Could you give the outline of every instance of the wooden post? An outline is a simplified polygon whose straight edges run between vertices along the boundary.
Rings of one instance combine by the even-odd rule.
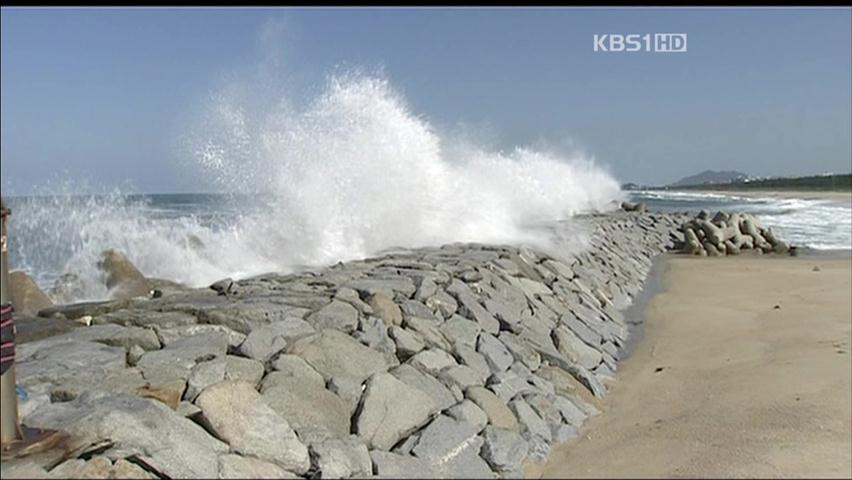
[[[0,376],[0,445],[7,445],[12,442],[21,440],[20,430],[18,422],[18,411],[14,361],[7,371]],[[11,212],[5,206],[0,197],[0,305],[5,305],[10,302],[7,289],[9,278],[7,219]]]

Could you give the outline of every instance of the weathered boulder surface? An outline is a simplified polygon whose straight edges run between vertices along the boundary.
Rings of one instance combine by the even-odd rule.
[[[372,462],[367,446],[354,436],[348,437],[331,439],[311,445],[311,455],[315,471],[319,472],[320,478],[343,478],[368,476],[372,474]]]
[[[288,353],[302,358],[328,381],[342,377],[352,378],[360,383],[374,373],[386,371],[390,365],[382,354],[361,344],[348,335],[332,329],[325,329],[320,334],[301,339],[288,348]]]
[[[113,249],[102,252],[98,266],[103,272],[105,285],[109,289],[111,298],[120,299],[147,296],[153,287],[153,283],[143,275],[124,253]]]
[[[284,469],[277,465],[272,463],[249,456],[245,456],[228,453],[230,454],[221,455],[218,460],[218,469],[219,473],[217,478],[224,479],[291,479],[302,478],[297,475]]]
[[[288,376],[278,372],[266,376],[262,386],[262,394],[267,404],[288,422],[301,438],[308,440],[343,437],[350,432],[350,407],[346,400],[329,390],[321,383],[314,382],[303,377]]]
[[[268,406],[251,384],[237,381],[223,381],[206,389],[200,394],[195,402],[201,409],[205,425],[217,436],[229,444],[231,452],[254,457],[276,464],[287,470],[297,473],[305,473],[311,466],[307,447],[301,443],[295,433],[284,419]]]
[[[357,434],[373,449],[387,451],[403,438],[427,422],[430,416],[437,411],[437,407],[430,396],[416,388],[410,386],[388,373],[378,373],[369,379],[362,397],[362,401],[355,425]]]
[[[22,271],[14,271],[9,273],[8,281],[9,281],[8,289],[9,299],[17,312],[28,314],[34,314],[43,309],[52,306],[53,303],[47,295],[42,291],[31,277]]]
[[[587,232],[586,246],[558,257],[526,247],[461,243],[388,252],[380,256],[287,275],[272,273],[242,280],[225,279],[203,289],[163,289],[160,295],[133,296],[132,288],[152,284],[118,251],[105,255],[102,267],[114,293],[127,284],[120,300],[40,308],[39,317],[76,320],[89,325],[19,346],[18,379],[29,395],[21,405],[26,423],[88,435],[95,442],[107,442],[94,454],[77,454],[61,465],[3,466],[4,470],[61,476],[109,476],[120,469],[130,476],[229,478],[272,478],[419,477],[484,478],[521,476],[524,459],[548,455],[551,445],[575,437],[586,419],[598,412],[587,399],[606,395],[606,382],[612,381],[633,320],[621,313],[637,295],[657,253],[692,246],[707,252],[704,242],[721,241],[727,254],[753,249],[784,250],[779,240],[753,219],[743,215],[706,215],[685,232],[679,230],[689,216],[631,210],[575,217],[571,223]]]
[[[228,451],[228,445],[210,435],[200,426],[176,413],[161,403],[129,395],[110,394],[99,392],[85,392],[72,401],[45,405],[23,419],[24,423],[32,427],[59,429],[94,441],[107,439],[114,443],[114,452],[124,457],[136,456],[156,471],[173,478],[192,477],[214,478],[218,475],[217,456]]]

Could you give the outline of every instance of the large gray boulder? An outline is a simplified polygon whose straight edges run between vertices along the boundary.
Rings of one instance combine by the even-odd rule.
[[[83,341],[69,340],[60,337],[22,344],[17,347],[16,370],[16,377],[19,383],[29,385],[46,382],[57,384],[69,382],[77,383],[95,388],[97,384],[96,378],[101,378],[110,372],[117,372],[124,369],[126,356],[124,348]]]
[[[226,364],[223,358],[219,357],[212,360],[201,362],[192,367],[187,382],[187,386],[183,396],[186,401],[193,402],[202,391],[209,386],[223,381],[225,376]]]
[[[603,342],[603,337],[598,333],[590,328],[573,314],[567,314],[560,317],[560,322],[574,333],[578,337],[590,346],[599,348]]]
[[[105,324],[101,325],[93,325],[86,328],[78,328],[64,335],[65,338],[71,338],[83,341],[90,341],[118,347],[122,347],[127,350],[136,345],[147,351],[161,349],[161,344],[157,335],[153,330],[146,328],[131,326],[126,327],[115,324]]]
[[[401,308],[404,319],[415,317],[430,321],[437,324],[441,322],[442,318],[434,313],[429,307],[419,301],[413,300],[404,300],[401,304]]]
[[[515,334],[502,330],[497,338],[511,354],[516,361],[520,362],[533,371],[538,369],[541,364],[541,355],[528,345],[520,338]]]
[[[257,361],[233,355],[227,355],[224,357],[225,367],[225,380],[239,380],[247,382],[253,385],[257,385],[263,376],[265,371],[263,364]]]
[[[129,298],[147,295],[152,286],[151,282],[144,276],[128,258],[124,253],[112,249],[101,252],[101,258],[97,266],[103,271],[105,278],[105,285],[111,291],[111,298]]]
[[[587,369],[592,369],[598,365],[602,360],[602,356],[600,350],[591,347],[582,340],[570,330],[563,326],[559,326],[554,331],[554,335],[558,349],[570,362],[578,364]]]
[[[392,297],[380,292],[370,295],[367,299],[367,304],[371,307],[374,314],[380,318],[387,327],[398,326],[402,324],[403,319],[401,310],[398,305],[394,302]]]
[[[380,293],[392,298],[397,294],[409,299],[417,290],[412,279],[404,276],[393,275],[387,276],[376,276],[368,278],[362,278],[349,282],[345,286],[358,291],[361,296],[366,298],[373,294]]]
[[[466,365],[456,365],[443,370],[439,375],[440,380],[449,386],[458,388],[459,390],[463,391],[472,386],[484,386],[486,377],[474,369]]]
[[[346,334],[335,330],[327,329],[316,335],[300,339],[288,348],[287,353],[301,357],[307,363],[323,376],[327,382],[340,377],[350,378],[360,383],[375,373],[385,371],[391,366],[383,354],[363,345],[359,342]]]
[[[228,340],[226,334],[221,332],[211,332],[182,338],[162,349],[145,353],[137,362],[137,366],[148,383],[157,391],[168,391],[169,398],[176,396],[178,402],[184,393],[185,385],[196,363],[224,356],[228,347]],[[155,398],[160,395],[154,394]]]
[[[514,360],[513,356],[503,344],[495,337],[487,333],[482,333],[479,337],[477,345],[477,351],[484,356],[490,368],[492,373],[498,373],[507,370],[512,364]]]
[[[454,353],[460,364],[470,367],[485,378],[491,375],[491,369],[485,357],[469,346],[461,344],[455,345]]]
[[[9,299],[18,314],[35,314],[40,310],[50,307],[54,304],[47,295],[42,291],[31,277],[22,271],[14,271],[9,273],[8,282],[8,287]]]
[[[95,442],[109,439],[126,455],[136,455],[158,472],[171,478],[217,478],[217,456],[228,451],[228,446],[208,434],[202,427],[178,414],[159,402],[130,395],[109,394],[98,392],[85,392],[71,402],[55,403],[41,407],[24,420],[28,426],[61,430]]]
[[[443,333],[445,337],[451,339],[455,343],[461,343],[472,347],[476,346],[477,339],[482,329],[478,323],[458,315],[454,315],[440,325],[439,330]]]
[[[154,368],[160,365],[174,365],[189,369],[198,362],[226,355],[228,347],[228,339],[226,334],[222,332],[209,332],[181,338],[162,349],[148,352],[144,354],[137,364],[141,368],[149,367]]]
[[[314,468],[318,472],[321,478],[339,478],[362,477],[372,474],[372,461],[367,447],[355,436],[331,439],[311,445],[310,449]]]
[[[413,356],[407,363],[429,374],[436,375],[444,369],[457,365],[457,363],[451,355],[443,350],[435,348],[422,351]]]
[[[197,311],[196,314],[200,322],[225,326],[235,331],[246,334],[257,328],[278,322],[285,321],[291,318],[302,318],[310,312],[309,308],[291,305],[272,300],[268,297],[261,296],[256,298],[249,297],[212,308],[205,308]],[[195,309],[190,304],[187,309]]]
[[[378,317],[368,316],[361,319],[359,329],[352,336],[369,347],[382,353],[390,364],[397,364],[398,360],[396,353],[396,345],[394,341],[388,334],[388,328]]]
[[[552,441],[552,432],[546,422],[538,416],[524,400],[520,399],[515,399],[509,405],[515,413],[521,426],[520,432],[522,436],[529,444],[529,453],[531,457],[537,460],[542,460],[546,459],[550,452],[550,445]]]
[[[98,343],[68,340],[63,337],[55,337],[40,341],[22,344],[18,348],[19,360],[16,365],[17,381],[30,392],[33,402],[27,401],[20,403],[22,413],[29,412],[46,398],[56,401],[65,401],[73,399],[82,392],[96,390],[105,392],[133,394],[146,383],[140,370],[133,368],[129,369],[125,368],[125,348],[108,346]]]
[[[431,397],[418,389],[410,386],[388,373],[378,373],[369,379],[361,400],[360,411],[355,422],[357,434],[373,449],[388,450],[400,440],[427,422],[432,414],[438,410]]]
[[[236,380],[246,382],[254,386],[258,384],[264,373],[264,367],[260,362],[237,356],[227,355],[198,363],[193,367],[187,380],[187,386],[183,396],[184,400],[191,402],[207,387],[225,380]]]
[[[371,315],[376,313],[371,306],[363,301],[356,290],[346,287],[341,287],[334,293],[334,299],[346,302],[353,306],[363,315]]]
[[[404,455],[376,450],[369,452],[376,475],[382,478],[439,478],[439,471],[432,467],[430,463],[419,458],[408,455]]]
[[[261,389],[263,398],[268,405],[286,420],[302,439],[309,441],[345,436],[349,434],[350,426],[350,408],[348,402],[322,385],[306,378],[288,376],[280,372],[273,372],[264,379]]]
[[[423,350],[426,346],[421,336],[417,333],[401,327],[394,326],[389,329],[389,336],[395,341],[397,355],[400,360],[405,360]]]
[[[555,395],[552,399],[554,407],[558,409],[564,421],[574,426],[579,428],[592,411],[588,413],[578,406],[579,401],[573,400],[567,397],[559,395]],[[531,404],[535,409],[535,403]]]
[[[275,464],[249,456],[245,456],[234,454],[226,454],[220,456],[218,460],[218,467],[219,475],[215,478],[224,479],[291,479],[302,478],[290,472]]]
[[[281,321],[277,321],[270,324],[256,328],[250,332],[239,348],[241,353],[245,356],[264,362],[286,347],[289,343],[316,333],[316,329],[309,323],[297,317],[289,317]]]
[[[522,464],[528,453],[528,445],[521,435],[516,431],[488,426],[484,432],[484,444],[482,450],[482,456],[494,470],[500,473],[521,470]]]
[[[225,334],[228,340],[228,345],[230,349],[235,349],[245,341],[246,335],[232,330],[227,327],[219,325],[201,324],[188,324],[184,325],[167,328],[156,325],[152,326],[162,346],[167,346],[182,338],[202,333],[221,332]]]
[[[517,431],[519,430],[519,425],[516,417],[503,401],[498,398],[494,393],[483,387],[471,387],[465,392],[465,396],[485,412],[488,418],[489,424],[501,428]]]
[[[595,397],[602,398],[606,395],[606,388],[595,375],[585,368],[579,365],[568,366],[567,370],[571,375],[591,392]]]
[[[522,298],[518,299],[509,298],[502,296],[497,296],[486,299],[483,303],[486,310],[490,313],[503,325],[512,330],[516,329],[522,318],[522,312],[528,308],[526,300]],[[505,287],[507,290],[509,287]]]
[[[451,478],[487,479],[497,477],[485,460],[479,455],[484,441],[481,436],[476,436],[470,441],[460,446],[461,450],[447,460],[441,467],[442,477]]]
[[[333,329],[348,333],[353,332],[358,326],[358,311],[350,304],[342,301],[334,300],[333,301],[307,317],[306,321],[312,325],[316,330]]]
[[[112,323],[126,326],[153,327],[157,327],[163,329],[168,329],[185,326],[193,325],[197,323],[197,318],[193,314],[181,311],[166,311],[162,312],[140,308],[111,309],[108,304],[99,308],[108,310],[108,312],[80,312],[81,315],[93,315],[92,324],[101,324]],[[69,318],[67,311],[63,314]],[[167,343],[160,339],[163,344]],[[45,311],[39,313],[43,315]]]
[[[452,342],[442,332],[437,324],[433,321],[417,317],[407,317],[404,322],[405,328],[419,335],[419,338],[423,340],[427,347],[440,349],[449,351],[452,347]]]
[[[461,421],[456,420],[445,415],[439,415],[420,433],[418,443],[411,449],[414,455],[427,461],[440,468],[472,443],[479,430],[477,426]]]
[[[488,423],[488,417],[486,413],[469,399],[464,399],[463,401],[446,410],[446,415],[458,421],[467,423],[476,427],[477,431],[478,432],[482,431]]]
[[[459,305],[455,298],[442,289],[438,289],[434,294],[424,300],[424,304],[434,312],[444,318],[449,318],[457,312]]]
[[[435,405],[438,410],[443,410],[453,405],[457,400],[453,393],[438,380],[432,376],[419,370],[408,364],[403,364],[391,370],[390,373],[403,382],[422,391],[431,397]]]
[[[94,455],[87,460],[76,458],[70,459],[52,469],[48,478],[111,478],[134,479],[157,479],[157,476],[122,458],[117,459],[114,464],[109,457]],[[3,478],[7,478],[4,474]]]
[[[499,321],[480,304],[476,297],[467,285],[455,278],[447,289],[447,292],[457,300],[459,305],[459,313],[463,316],[478,322],[484,331],[493,334],[497,334],[499,330]]]
[[[537,389],[527,380],[531,377],[527,371],[520,374],[516,371],[510,370],[505,372],[496,373],[489,378],[487,386],[489,390],[493,391],[502,401],[507,403],[513,398],[518,395],[534,392]]]
[[[276,376],[293,377],[305,381],[319,387],[325,387],[325,382],[324,378],[301,358],[295,355],[285,354],[277,357],[272,364],[273,371],[265,378],[265,383],[271,383]]]
[[[250,383],[235,381],[223,381],[204,390],[194,402],[201,408],[204,422],[211,431],[229,444],[232,452],[255,457],[278,465],[287,470],[297,473],[305,473],[311,466],[307,447],[301,443],[287,421],[270,408]]]

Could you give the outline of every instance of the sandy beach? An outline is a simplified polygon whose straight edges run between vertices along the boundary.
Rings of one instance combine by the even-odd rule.
[[[852,192],[848,191],[829,191],[807,190],[798,191],[794,190],[688,190],[685,192],[700,192],[749,197],[794,198],[813,200],[828,200],[852,203]]]
[[[645,333],[632,356],[623,362],[610,394],[601,405],[602,413],[585,424],[579,437],[554,449],[547,464],[528,465],[526,475],[533,478],[720,477],[852,477],[852,364],[850,357],[852,330],[852,258],[846,257],[727,258],[719,259],[671,257],[664,272],[664,291],[647,304]]]

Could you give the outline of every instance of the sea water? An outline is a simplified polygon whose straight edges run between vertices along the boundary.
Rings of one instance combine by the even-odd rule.
[[[381,77],[350,74],[332,77],[316,97],[299,103],[285,97],[269,101],[249,100],[228,90],[212,96],[199,121],[183,135],[183,144],[199,178],[209,179],[218,191],[230,193],[149,195],[116,190],[87,190],[76,180],[41,187],[36,195],[3,198],[13,210],[9,226],[11,268],[27,271],[46,290],[64,273],[78,276],[81,287],[74,301],[108,298],[98,263],[102,251],[115,248],[125,253],[144,275],[199,287],[226,277],[243,278],[270,272],[286,272],[367,257],[389,249],[439,245],[456,242],[527,245],[558,254],[585,247],[588,233],[567,227],[573,215],[616,209],[629,194],[621,191],[617,179],[586,154],[521,146],[499,151],[450,134],[440,132],[426,119],[412,111],[402,95]],[[816,248],[852,248],[852,213],[848,205],[814,200],[755,199],[706,194],[634,191],[630,195],[658,210],[721,210],[754,212],[791,243]]]
[[[645,202],[649,209],[670,212],[684,211],[697,212],[704,209],[712,215],[715,211],[738,212],[747,212],[758,216],[763,224],[779,233],[781,238],[791,244],[819,250],[852,250],[852,205],[849,201],[825,199],[805,199],[752,196],[699,192],[638,191],[630,193],[631,200]]]
[[[82,301],[107,297],[97,262],[103,249],[122,250],[144,275],[201,287],[224,277],[241,278],[273,271],[284,272],[370,256],[387,249],[438,245],[455,242],[526,244],[541,248],[580,249],[584,232],[548,232],[547,225],[583,212],[613,209],[624,196],[616,179],[585,154],[519,146],[499,151],[447,134],[440,134],[428,120],[412,111],[405,100],[383,77],[356,74],[332,76],[325,87],[310,101],[282,98],[261,102],[226,90],[212,97],[200,120],[183,135],[183,148],[194,163],[196,173],[226,194],[194,195],[128,195],[127,191],[99,191],[79,196],[80,185],[70,180],[42,190],[40,196],[8,198],[13,213],[10,223],[12,268],[28,271],[42,287],[49,287],[62,273],[76,274],[84,285]]]
[[[202,287],[224,277],[239,278],[274,271],[287,272],[298,268],[313,267],[375,254],[384,248],[408,247],[464,241],[536,244],[535,224],[528,224],[529,235],[506,236],[494,235],[448,234],[408,243],[397,237],[388,242],[376,242],[374,251],[354,246],[350,251],[345,248],[345,236],[329,244],[308,246],[303,251],[293,250],[306,243],[288,237],[289,224],[279,224],[275,204],[249,195],[199,194],[137,195],[108,195],[70,196],[11,197],[6,200],[14,212],[10,220],[10,261],[13,269],[25,270],[35,278],[42,288],[50,288],[61,274],[71,272],[79,275],[86,285],[86,294],[77,300],[103,299],[107,296],[97,264],[99,253],[109,247],[124,251],[144,274]],[[651,210],[674,212],[707,210],[711,214],[717,210],[747,212],[759,215],[765,225],[774,229],[789,243],[820,250],[852,249],[852,208],[849,203],[840,201],[742,197],[714,194],[662,192],[629,192],[630,200],[646,202]],[[365,228],[366,233],[388,227],[375,224]],[[611,203],[602,205],[602,210],[614,208]],[[547,248],[543,239],[539,248]]]

